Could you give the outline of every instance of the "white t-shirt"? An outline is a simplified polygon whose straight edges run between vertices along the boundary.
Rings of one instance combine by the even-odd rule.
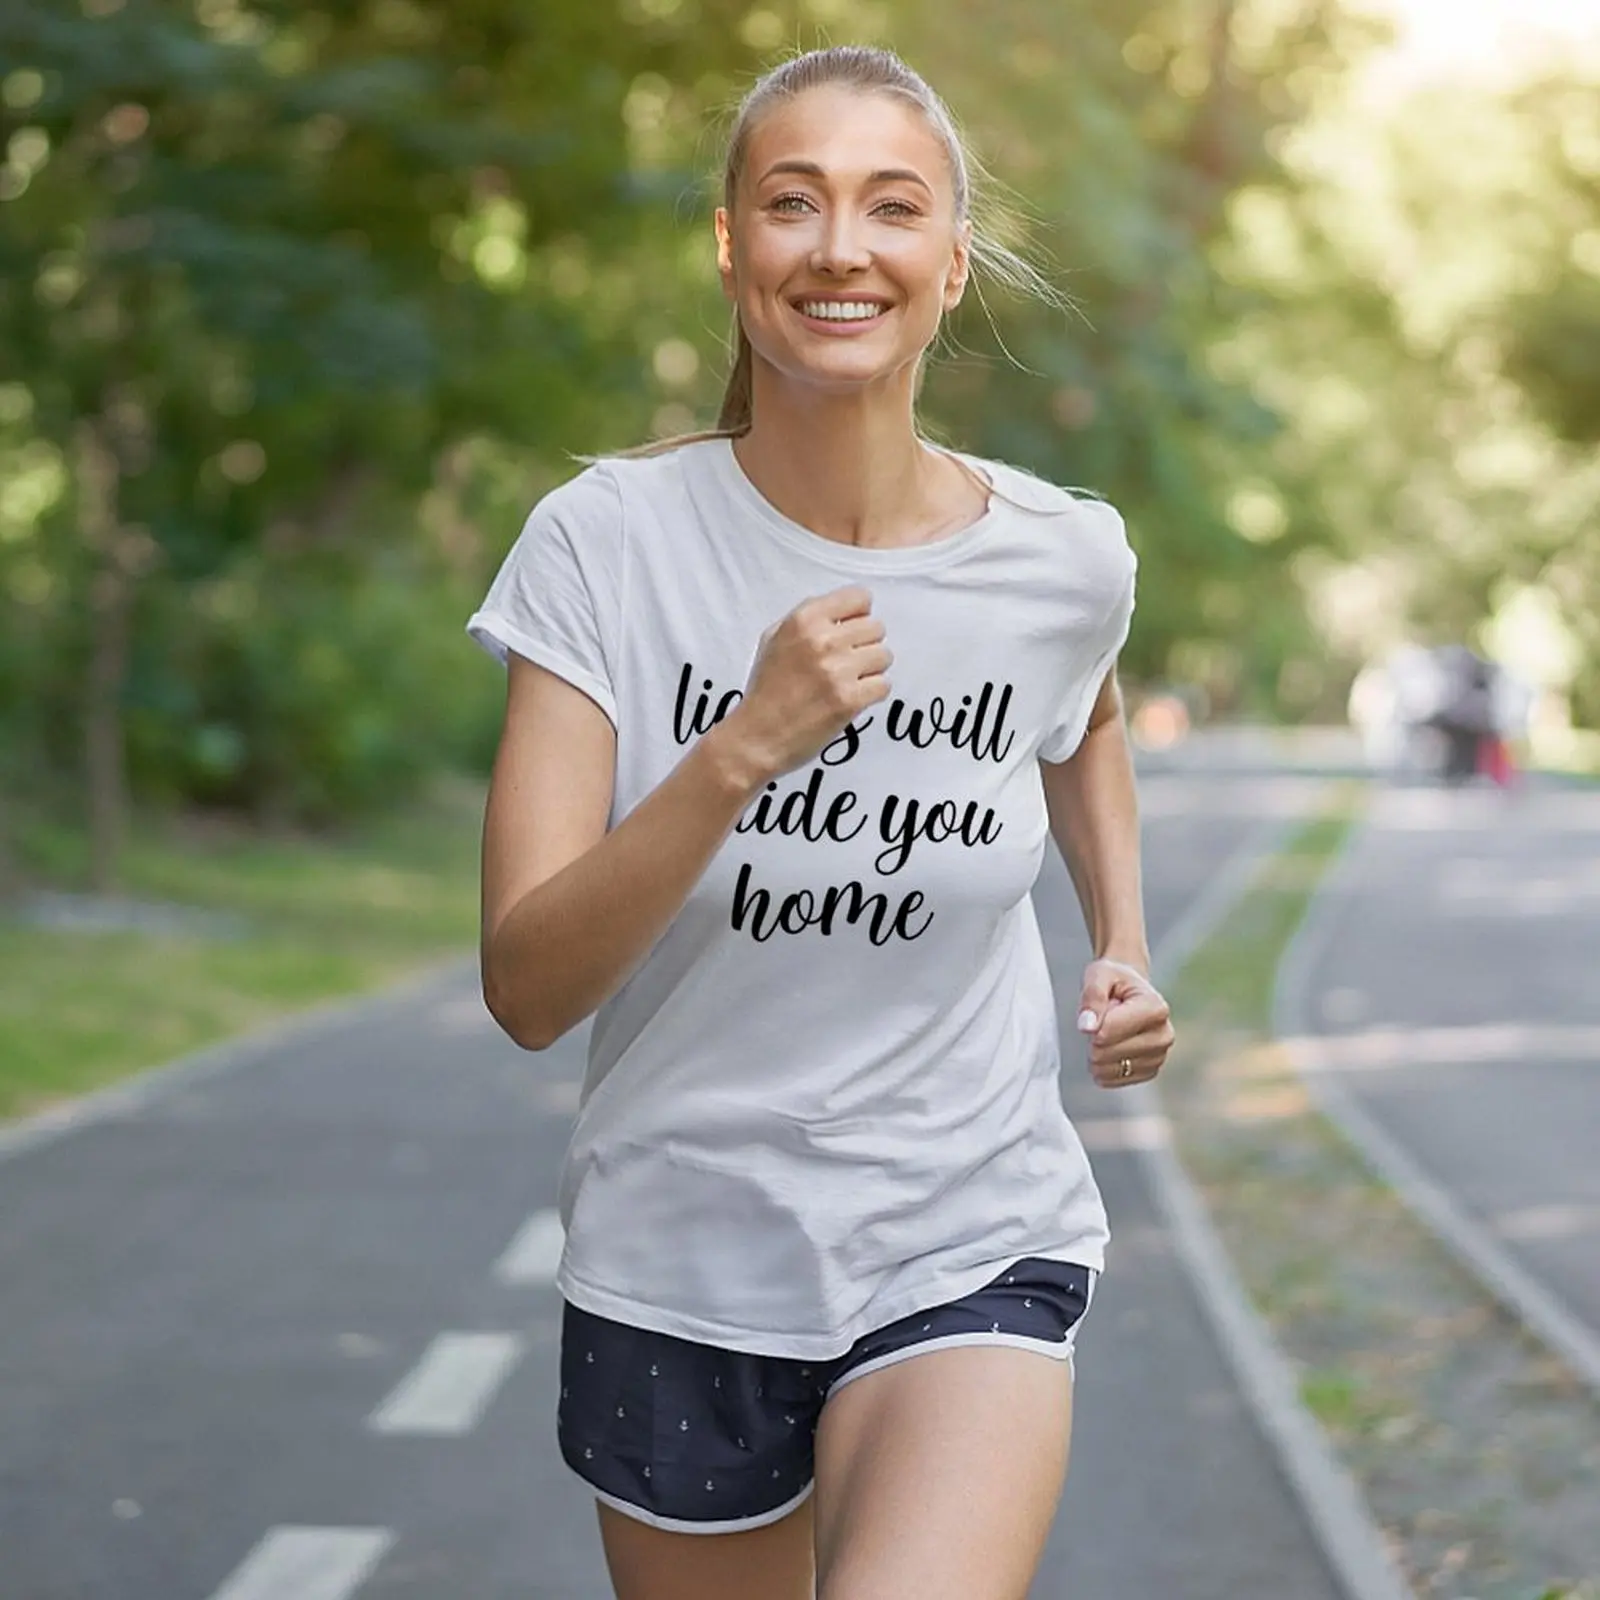
[[[866,549],[827,539],[780,514],[745,475],[726,439],[592,466],[536,504],[467,632],[501,661],[510,649],[578,686],[617,728],[613,827],[670,773],[694,741],[741,697],[763,631],[807,598],[854,582],[867,586],[894,655],[890,693],[810,761],[754,799],[641,967],[596,1013],[579,1113],[559,1180],[559,1212],[567,1233],[556,1285],[569,1301],[595,1314],[728,1349],[826,1360],[878,1325],[977,1289],[1011,1260],[1028,1254],[1100,1268],[1108,1235],[1101,1197],[1060,1097],[1057,1013],[1031,895],[1049,835],[1038,760],[1063,761],[1079,746],[1096,692],[1129,630],[1136,564],[1118,512],[1000,463],[964,456],[998,489],[978,522],[913,548]]]

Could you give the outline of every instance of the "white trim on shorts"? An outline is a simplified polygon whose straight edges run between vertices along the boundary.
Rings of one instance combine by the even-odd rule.
[[[829,1387],[827,1394],[829,1398],[853,1380],[927,1351],[966,1346],[1007,1346],[1031,1351],[1071,1364],[1073,1360],[1073,1340],[1071,1336],[1057,1343],[1022,1334],[980,1332],[931,1337],[892,1351],[852,1368]]]
[[[777,1522],[803,1504],[815,1489],[815,1478],[811,1479],[799,1493],[777,1508],[748,1517],[709,1521],[671,1518],[652,1512],[599,1489],[579,1474],[580,1478],[598,1499],[619,1512],[661,1530],[694,1534],[710,1534],[750,1530]]]
[[[1074,1351],[1076,1336],[1091,1308],[1099,1272],[1089,1268],[1084,1310],[1074,1321],[1061,1341],[1055,1342],[1028,1335],[1009,1332],[982,1332],[936,1336],[896,1349],[852,1368],[829,1386],[825,1400],[854,1379],[889,1366],[927,1350],[968,1346],[997,1345],[1029,1350],[1068,1363],[1075,1382]]]

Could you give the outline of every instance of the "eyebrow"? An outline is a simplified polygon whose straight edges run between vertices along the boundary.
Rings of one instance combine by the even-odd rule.
[[[777,161],[764,173],[759,181],[763,182],[775,175],[784,173],[807,176],[821,179],[827,176],[823,168],[815,163],[796,159]],[[909,181],[917,184],[932,194],[932,186],[915,170],[904,168],[888,168],[875,170],[868,177],[869,184],[896,181]]]

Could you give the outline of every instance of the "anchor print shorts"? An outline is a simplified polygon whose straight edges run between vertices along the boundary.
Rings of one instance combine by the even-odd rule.
[[[736,1352],[618,1323],[564,1303],[557,1431],[562,1458],[605,1504],[654,1526],[675,1531],[714,1533],[753,1528],[776,1521],[804,1502],[813,1487],[813,1442],[824,1401],[845,1382],[930,1348],[996,1343],[1033,1349],[1070,1362],[1078,1326],[1092,1299],[1097,1273],[1086,1266],[1026,1257],[1005,1268],[989,1284],[950,1303],[914,1313],[862,1337],[844,1354],[820,1362]]]

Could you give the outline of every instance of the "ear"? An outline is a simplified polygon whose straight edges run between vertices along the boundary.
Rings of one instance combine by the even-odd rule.
[[[958,225],[950,269],[947,277],[944,296],[944,309],[947,313],[954,310],[960,303],[970,274],[973,227],[971,219],[965,219]]]
[[[725,296],[731,300],[735,298],[735,289],[731,221],[726,207],[718,206],[714,213],[714,223],[717,245],[717,267]]]

